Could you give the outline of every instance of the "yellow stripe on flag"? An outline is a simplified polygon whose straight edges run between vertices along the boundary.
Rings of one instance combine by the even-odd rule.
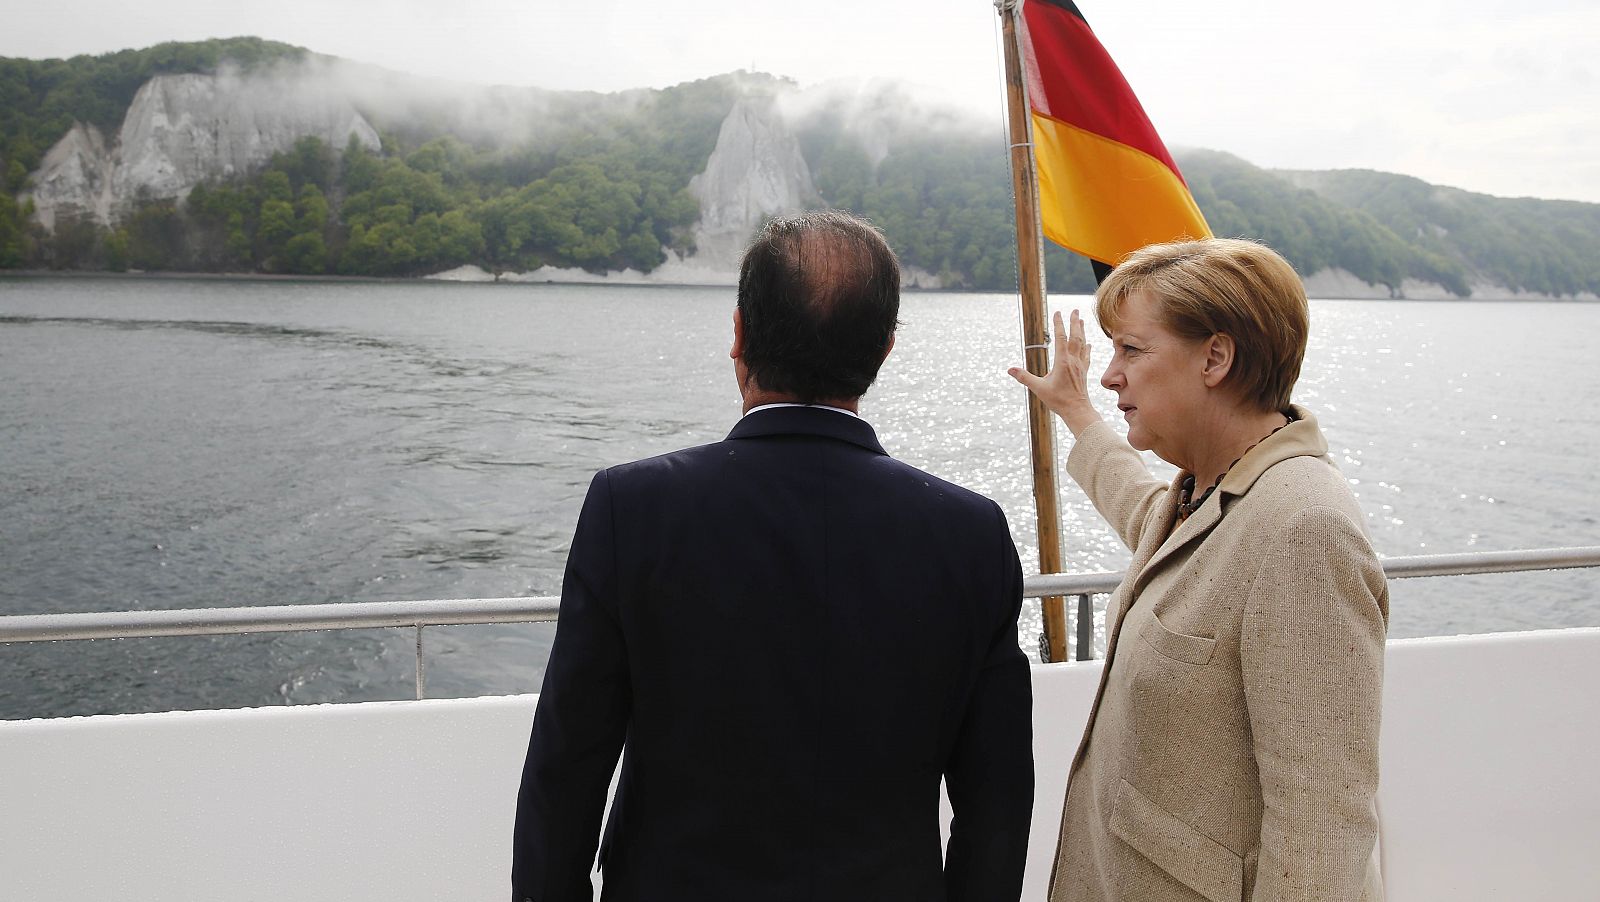
[[[1182,180],[1161,161],[1140,150],[1035,112],[1032,116],[1044,233],[1054,242],[1081,255],[1115,265],[1133,251],[1152,243],[1212,236],[1204,218]]]

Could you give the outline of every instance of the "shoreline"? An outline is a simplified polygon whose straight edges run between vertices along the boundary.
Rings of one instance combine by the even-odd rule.
[[[18,269],[0,271],[0,280],[46,278],[77,280],[201,281],[288,283],[423,284],[506,286],[539,286],[639,288],[712,288],[733,289],[733,285],[693,282],[659,282],[597,278],[586,280],[546,279],[542,280],[510,279],[482,280],[447,279],[425,276],[395,277],[223,272],[57,270]],[[1514,297],[1359,297],[1308,293],[1309,300],[1350,301],[1388,301],[1404,303],[1538,303],[1589,304],[1600,303],[1600,297],[1566,296],[1559,297],[1527,293]],[[951,294],[1015,294],[1015,289],[982,289],[910,287],[901,289],[906,293]],[[1085,294],[1061,293],[1057,296],[1089,296]]]
[[[390,277],[217,272],[158,271],[45,270],[0,270],[0,278],[12,277],[105,280],[124,279],[147,280],[195,280],[285,282],[339,282],[372,283],[422,281],[413,277]]]

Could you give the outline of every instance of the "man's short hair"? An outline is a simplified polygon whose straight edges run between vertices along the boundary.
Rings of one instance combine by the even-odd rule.
[[[743,327],[743,360],[749,376],[763,391],[792,396],[802,403],[859,398],[873,382],[889,348],[898,320],[900,274],[897,259],[880,232],[866,221],[843,211],[819,211],[770,220],[754,239],[743,257],[737,296]]]

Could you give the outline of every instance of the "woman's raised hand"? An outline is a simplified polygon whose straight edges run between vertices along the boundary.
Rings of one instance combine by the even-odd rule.
[[[1061,417],[1075,435],[1090,422],[1100,420],[1088,398],[1087,392],[1090,351],[1079,312],[1075,309],[1070,314],[1070,331],[1064,326],[1061,313],[1055,313],[1053,319],[1055,351],[1052,367],[1046,375],[1037,376],[1020,367],[1012,367],[1007,372],[1035,395],[1052,411]]]

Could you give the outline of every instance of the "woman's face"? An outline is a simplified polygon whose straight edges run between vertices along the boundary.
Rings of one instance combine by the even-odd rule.
[[[1118,406],[1129,426],[1128,441],[1135,449],[1152,450],[1165,461],[1187,469],[1185,450],[1206,427],[1205,343],[1189,341],[1169,330],[1161,316],[1156,301],[1144,291],[1131,293],[1122,304],[1120,320],[1112,330],[1113,355],[1101,380],[1102,386],[1116,393]]]

